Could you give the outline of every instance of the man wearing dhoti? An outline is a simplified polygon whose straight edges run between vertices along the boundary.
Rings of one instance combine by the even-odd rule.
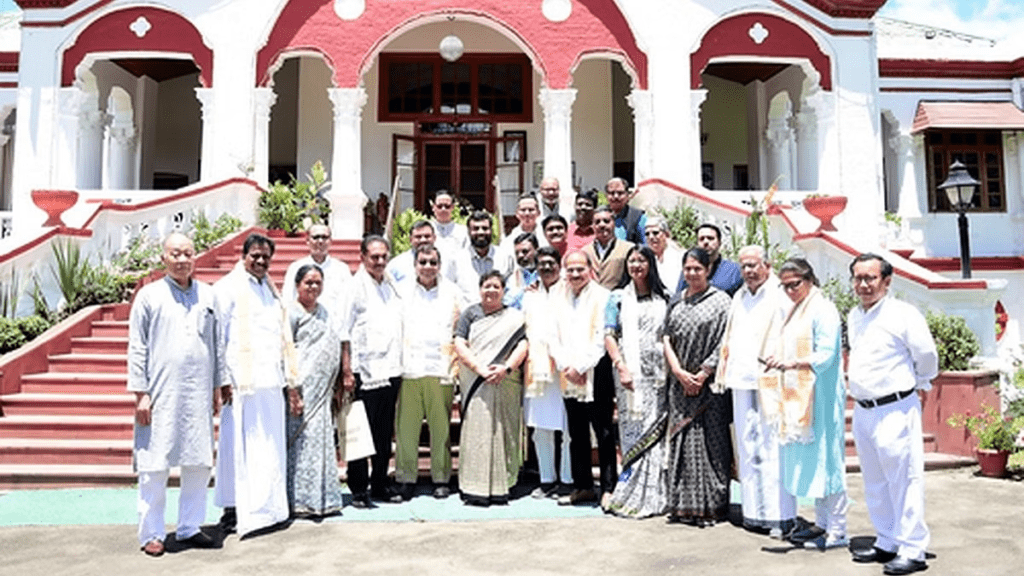
[[[223,343],[226,359],[221,391],[224,398],[219,437],[216,490],[216,503],[225,510],[220,523],[225,532],[237,531],[242,535],[286,521],[289,515],[286,482],[285,407],[283,387],[294,386],[296,366],[291,334],[279,293],[267,274],[274,247],[273,240],[255,233],[248,236],[243,245],[243,258],[233,271],[216,283],[218,318],[223,327]]]
[[[559,253],[554,247],[548,246],[538,250],[537,258],[538,282],[523,294],[522,307],[525,318],[528,353],[524,375],[524,423],[533,430],[532,436],[537,457],[541,486],[534,491],[533,496],[539,498],[557,496],[560,488],[558,482],[567,487],[574,484],[570,462],[570,441],[566,411],[561,391],[559,374],[551,355],[551,347],[557,344],[556,309],[552,302],[565,287],[559,283],[561,270]],[[556,475],[556,432],[562,432],[561,464]]]
[[[716,381],[732,389],[736,455],[742,491],[743,526],[749,530],[768,531],[775,537],[781,537],[792,530],[797,511],[795,498],[782,488],[778,428],[767,424],[759,402],[758,379],[765,369],[757,359],[770,346],[765,343],[772,322],[780,322],[788,303],[768,262],[763,248],[755,245],[742,248],[738,255],[744,283],[733,298],[724,336]]]
[[[139,477],[139,541],[145,554],[159,557],[164,551],[166,487],[170,466],[180,466],[181,474],[178,521],[176,540],[197,547],[213,547],[214,541],[199,529],[206,515],[206,491],[213,462],[213,413],[218,409],[214,399],[223,360],[217,349],[217,327],[213,288],[193,279],[195,256],[192,240],[176,232],[166,239],[162,258],[168,274],[162,279],[139,290],[130,313],[128,359],[128,390],[135,393],[134,465]]]

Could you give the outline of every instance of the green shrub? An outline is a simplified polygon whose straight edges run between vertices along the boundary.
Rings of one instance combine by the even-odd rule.
[[[840,316],[842,345],[844,349],[849,349],[849,344],[847,328],[847,317],[849,313],[859,302],[849,282],[845,282],[834,276],[830,276],[820,287],[825,296],[833,302]]]
[[[27,340],[33,340],[49,328],[52,324],[45,318],[38,315],[34,315],[18,318],[15,322],[18,328],[24,335]]]
[[[679,204],[670,210],[658,205],[654,210],[655,215],[660,216],[668,225],[670,237],[683,249],[687,249],[696,245],[696,234],[697,228],[703,221],[703,215],[694,207],[687,204]]]
[[[0,318],[0,354],[16,349],[25,344],[27,340],[25,336],[14,321],[8,318]]]
[[[933,312],[929,311],[926,315],[927,323],[938,350],[939,362],[939,369],[943,371],[961,371],[969,369],[969,360],[980,352],[980,347],[977,337],[970,329],[962,317],[948,315],[942,312]]]
[[[195,211],[192,222],[192,240],[197,253],[205,252],[217,244],[229,235],[241,229],[242,221],[228,213],[222,213],[212,225],[203,211]]]
[[[152,270],[162,268],[162,245],[157,241],[153,241],[146,235],[142,234],[131,238],[125,248],[113,257],[112,262],[115,267],[122,270],[147,274]]]
[[[312,168],[307,181],[299,182],[292,174],[290,183],[286,185],[278,181],[272,184],[260,196],[258,202],[258,220],[270,229],[279,229],[291,234],[298,233],[311,223],[327,223],[330,213],[330,206],[325,194],[328,185],[326,172],[321,161],[317,161]]]

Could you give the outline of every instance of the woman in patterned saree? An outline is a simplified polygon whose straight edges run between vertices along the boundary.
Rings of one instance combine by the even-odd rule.
[[[522,433],[522,393],[518,368],[525,358],[527,349],[523,314],[502,304],[505,283],[500,271],[491,270],[480,277],[480,303],[465,308],[455,328],[455,350],[461,362],[459,378],[462,401],[462,422],[459,453],[459,487],[465,504],[484,506],[508,503],[510,489],[516,482],[522,461],[521,437]]]
[[[666,320],[663,339],[665,356],[670,373],[668,384],[669,417],[667,434],[669,455],[668,482],[668,497],[669,521],[704,527],[726,518],[729,505],[729,490],[732,454],[729,426],[731,414],[730,396],[714,382],[719,350],[731,301],[727,294],[709,285],[708,278],[710,259],[707,252],[698,247],[685,252],[682,271],[688,287],[670,305]]]
[[[301,266],[296,275],[297,300],[289,304],[288,317],[299,360],[299,388],[289,388],[289,413],[287,423],[287,452],[288,460],[287,489],[292,516],[322,516],[340,513],[343,503],[336,456],[331,402],[336,388],[341,361],[341,345],[334,317],[316,301],[322,290],[323,273],[315,263]]]
[[[622,470],[607,510],[619,516],[639,518],[663,514],[667,503],[665,432],[667,424],[667,406],[665,360],[661,339],[668,302],[668,298],[658,272],[655,252],[646,246],[634,246],[626,255],[626,270],[618,288],[611,292],[605,315],[606,347],[613,364],[616,386],[619,432],[622,454]]]

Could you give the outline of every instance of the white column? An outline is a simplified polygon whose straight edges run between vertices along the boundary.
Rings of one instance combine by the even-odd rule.
[[[202,136],[200,158],[200,181],[207,181],[215,179],[216,169],[215,161],[213,157],[216,146],[216,116],[215,93],[213,88],[195,88],[196,96],[201,105]]]
[[[653,165],[654,150],[653,141],[653,95],[652,91],[634,89],[625,99],[633,110],[634,124],[634,185],[643,180],[654,176]]]
[[[104,178],[105,182],[105,188],[117,190],[123,190],[132,189],[135,182],[135,148],[137,140],[136,128],[131,124],[115,123],[108,127],[107,134],[107,173]]]
[[[367,100],[367,93],[362,87],[354,88],[327,88],[328,95],[333,105],[334,113],[334,126],[333,155],[329,175],[332,185],[328,195],[331,205],[331,221],[332,235],[336,238],[360,238],[363,233],[363,215],[362,208],[368,199],[362,189],[361,168],[361,112]]]
[[[702,105],[706,101],[708,94],[708,89],[692,89],[691,94],[691,111],[690,115],[691,127],[691,136],[689,145],[682,144],[683,150],[690,149],[690,161],[686,163],[690,168],[688,178],[682,182],[692,182],[691,188],[696,189],[702,188],[702,148],[700,144],[702,131],[701,124]]]
[[[768,152],[768,179],[764,182],[768,186],[777,181],[780,189],[792,189],[796,188],[793,178],[793,173],[791,169],[792,161],[793,132],[789,121],[791,117],[788,115],[781,118],[770,118],[764,136]]]
[[[271,116],[271,110],[276,101],[277,97],[272,88],[264,88],[254,89],[255,110],[254,119],[254,134],[253,171],[250,177],[262,185],[267,185],[269,165],[269,127]]]
[[[57,127],[57,148],[54,155],[53,186],[60,188],[75,188],[79,184],[77,176],[77,166],[79,162],[80,119],[83,110],[86,106],[84,93],[77,87],[67,87],[58,89],[58,107],[59,119]]]
[[[79,188],[86,189],[99,189],[102,185],[103,163],[103,136],[108,117],[104,112],[95,109],[82,112],[79,117],[78,153],[77,162],[77,183]]]
[[[572,177],[572,145],[571,138],[572,116],[572,106],[577,95],[577,89],[556,89],[542,88],[539,92],[538,98],[543,110],[545,131],[544,136],[544,178],[553,177],[558,179],[561,191],[560,210],[563,214],[572,214],[575,195]]]
[[[912,135],[902,133],[898,138],[898,142],[896,150],[901,178],[900,182],[898,215],[904,219],[920,218],[927,209],[928,203],[928,198],[924,140],[923,134]],[[917,165],[921,166],[920,174],[914,169]]]
[[[818,122],[818,102],[822,99],[820,91],[816,91],[802,101],[800,111],[795,115],[794,120],[796,136],[796,162],[797,170],[796,187],[800,190],[818,190],[818,172],[819,164],[818,151],[819,147]]]

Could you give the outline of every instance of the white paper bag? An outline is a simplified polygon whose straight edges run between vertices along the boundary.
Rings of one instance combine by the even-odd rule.
[[[338,444],[340,448],[342,461],[354,461],[374,455],[375,451],[371,432],[364,405],[360,399],[344,405],[339,416],[338,430],[339,440]]]

